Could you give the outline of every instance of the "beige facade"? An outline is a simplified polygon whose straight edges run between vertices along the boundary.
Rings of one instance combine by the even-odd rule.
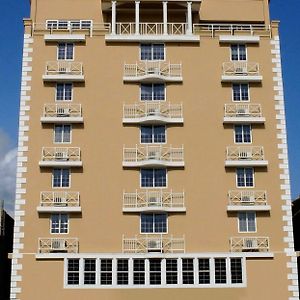
[[[116,299],[163,298],[246,299],[298,299],[296,256],[293,249],[289,179],[279,41],[277,22],[270,22],[268,0],[206,0],[189,2],[183,1],[135,1],[55,0],[31,0],[31,18],[25,20],[25,28],[21,95],[16,207],[11,299]]]

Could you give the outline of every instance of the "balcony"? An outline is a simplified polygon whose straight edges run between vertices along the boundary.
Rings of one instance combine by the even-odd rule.
[[[144,235],[136,236],[132,238],[127,238],[123,237],[123,253],[147,253],[151,252],[160,253],[185,253],[185,238],[175,238],[172,236],[157,234],[159,235]]]
[[[150,101],[152,102],[145,101],[145,103],[129,104],[124,104],[123,109],[123,123],[134,124],[164,124],[168,123],[170,124],[183,123],[183,109],[182,104],[172,104],[159,101]]]
[[[82,111],[81,106],[80,104],[71,104],[67,103],[69,104],[45,104],[44,106],[43,115],[41,118],[41,122],[44,123],[65,123],[63,124],[70,123],[83,123]]]
[[[43,147],[42,152],[42,157],[40,162],[39,163],[40,167],[82,167],[81,154],[80,148],[78,147]]]
[[[160,61],[143,61],[138,63],[132,64],[124,64],[124,74],[123,78],[124,82],[148,82],[152,83],[159,82],[182,82],[183,78],[182,77],[182,64],[172,64],[168,62]]]
[[[264,123],[265,119],[262,114],[262,109],[260,104],[242,104],[238,103],[240,104],[225,104],[225,112],[223,124],[241,124],[246,123],[257,124]]]
[[[40,197],[40,206],[37,207],[37,211],[41,213],[64,212],[81,212],[80,201],[80,197],[79,192],[75,192],[67,191],[62,192],[44,191],[46,192],[41,192]]]
[[[246,166],[255,167],[265,167],[268,165],[268,161],[264,159],[264,150],[262,146],[229,146],[231,147],[227,147],[226,156],[225,166],[228,167],[248,167]]]
[[[233,252],[269,252],[269,238],[267,237],[233,237],[231,238],[230,239],[230,251]]]
[[[48,254],[67,253],[78,253],[79,244],[78,239],[79,238],[39,238],[38,243],[38,253],[41,254]]]
[[[149,145],[144,146],[137,146],[134,148],[125,148],[124,146],[123,153],[123,167],[148,167],[152,168],[159,167],[184,167],[184,151],[183,146],[180,148],[174,148],[170,146],[163,146],[159,145],[155,146]]]
[[[266,191],[241,190],[232,190],[228,192],[228,202],[227,211],[269,211],[271,210],[271,206],[267,204],[267,195]]]
[[[115,35],[111,32],[105,36],[105,40],[111,42],[140,42],[144,41],[159,42],[200,42],[200,37],[195,35],[191,32],[189,32],[188,25],[187,23],[166,23],[168,24],[160,23],[144,23],[126,22],[128,23],[122,22],[124,23],[116,23]]]
[[[261,82],[263,78],[260,74],[259,68],[259,64],[254,62],[240,61],[230,61],[232,62],[227,62],[223,63],[223,69],[222,82]]]
[[[178,212],[185,212],[186,210],[184,201],[185,197],[183,192],[179,193],[176,193],[172,191],[168,192],[161,190],[154,190],[150,191],[146,190],[147,191],[137,191],[133,193],[123,193],[123,212],[134,212],[155,211]]]
[[[43,78],[44,82],[62,82],[66,81],[77,82],[84,82],[85,80],[84,74],[83,71],[83,66],[81,62],[65,61],[61,60],[63,61],[59,61],[47,62],[46,65],[45,75],[43,75]]]

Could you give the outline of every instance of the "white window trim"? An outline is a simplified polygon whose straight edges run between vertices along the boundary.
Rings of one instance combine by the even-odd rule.
[[[141,169],[148,169],[146,168],[141,168],[139,174],[140,172],[140,188],[143,189],[153,189],[157,188],[162,189],[167,189],[168,187],[168,169],[166,168],[165,167],[166,171],[166,186],[162,187],[150,186],[152,187],[143,187],[142,184],[142,178]],[[156,168],[148,168],[152,170]],[[160,169],[165,169],[163,168],[157,168]]]
[[[72,124],[54,124],[53,129],[53,143],[56,144],[72,144],[72,130],[73,132]],[[70,141],[68,142],[56,142],[55,139],[55,127],[58,126],[70,126]]]
[[[166,53],[167,55],[166,51],[167,53],[166,49],[166,45],[165,43],[155,42],[150,43],[144,42],[143,44],[143,42],[139,44],[139,59],[141,62],[146,61],[160,61],[165,62],[166,60]],[[160,44],[158,45],[163,45],[164,51],[164,60],[142,60],[141,57],[142,59],[141,54],[141,45],[145,45],[144,44],[156,45]]]
[[[229,48],[230,48],[230,61],[233,62],[247,62],[248,60],[248,48],[246,43],[232,43]],[[246,60],[239,60],[241,59],[236,60],[232,60],[232,46],[234,45],[238,45],[236,46],[244,45],[245,47],[246,56]],[[240,58],[240,51],[238,47],[238,55]]]
[[[75,59],[75,44],[71,42],[59,42],[57,45],[57,61],[74,61]],[[70,59],[65,58],[63,59],[59,59],[59,44],[65,44],[65,48],[67,44],[72,44],[73,46],[73,53],[72,57],[74,58]],[[66,49],[65,50],[66,52]]]
[[[144,212],[146,213],[140,213],[140,217],[139,215],[140,221],[140,234],[143,235],[165,235],[169,233],[169,228],[168,224],[169,220],[167,219],[169,219],[169,215],[167,213],[161,212],[148,212],[150,213]],[[142,232],[142,228],[141,228],[142,223],[141,216],[143,214],[165,214],[166,216],[166,232]]]
[[[152,99],[150,100],[144,100],[140,99],[142,98],[142,87],[141,89],[142,84],[139,85],[139,100],[141,103],[148,102],[152,102],[150,103],[155,102],[153,103],[160,102],[166,102],[167,100],[167,94],[166,83],[158,83],[159,84],[163,84],[164,86],[164,100],[153,100],[153,85],[157,83],[149,83],[150,84],[152,84]],[[148,84],[148,83],[144,83],[147,84]]]
[[[238,186],[238,181],[237,170],[238,168],[235,169],[236,186],[236,188],[241,189],[251,189],[255,188],[255,168],[248,167],[244,167],[245,170],[247,168],[252,169],[253,175],[253,186]]]
[[[238,227],[238,233],[257,233],[257,215],[255,211],[249,211],[245,212],[238,212],[237,219],[238,225],[237,223]],[[246,213],[247,217],[247,231],[241,231],[240,228],[240,217],[239,219],[240,213]],[[251,214],[249,213],[254,213],[255,229],[255,231],[249,231],[248,228],[248,214]]]
[[[69,234],[70,228],[70,218],[69,214],[63,213],[52,213],[50,216],[49,220],[50,224],[50,230],[49,230],[51,235],[65,235]],[[59,215],[59,216],[63,215],[67,215],[68,221],[67,232],[65,233],[53,233],[51,232],[52,226],[52,215]],[[59,229],[61,229],[61,221],[59,222],[60,224]]]
[[[233,134],[233,138],[234,144],[241,145],[248,145],[253,144],[253,138],[252,129],[252,125],[250,124],[236,124],[232,127],[234,127]],[[235,129],[236,131],[236,126],[246,126],[244,125],[249,126],[250,126],[250,142],[236,142],[235,136],[236,134]],[[243,140],[244,138],[244,130],[243,132]]]
[[[73,92],[74,87],[73,83],[69,82],[58,82],[60,83],[56,83],[55,88],[55,99],[54,99],[56,103],[68,103],[73,101],[74,94],[74,90]],[[71,84],[71,100],[65,100],[67,99],[61,100],[57,100],[57,85],[59,84]]]
[[[72,179],[71,173],[71,169],[69,168],[53,168],[51,176],[51,182],[52,180],[51,184],[53,189],[59,189],[57,190],[64,189],[70,189],[71,187],[71,177]],[[67,187],[55,187],[54,184],[54,177],[53,170],[55,169],[69,169],[69,186]]]
[[[248,100],[234,100],[234,93],[233,84],[237,84],[236,83],[233,83],[231,86],[232,102],[237,104],[240,103],[249,102],[251,101],[250,94],[250,84],[248,83],[242,83],[242,84],[247,84],[248,86]],[[240,86],[241,84],[241,83],[238,83]],[[241,92],[241,89],[240,90]]]
[[[163,145],[167,144],[167,129],[166,125],[152,125],[148,124],[150,125],[145,124],[145,125],[142,124],[139,129],[140,129],[140,144],[143,145]],[[153,127],[157,126],[161,126],[165,128],[165,142],[160,142],[144,143],[142,141],[142,126],[147,126],[150,127],[151,125],[153,130]],[[152,135],[152,140],[153,138],[153,133]]]

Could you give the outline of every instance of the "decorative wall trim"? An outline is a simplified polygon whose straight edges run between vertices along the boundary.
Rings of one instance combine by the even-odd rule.
[[[298,282],[297,259],[294,247],[291,204],[291,197],[289,173],[288,153],[287,144],[286,124],[285,117],[284,98],[282,74],[279,36],[274,36],[271,41],[272,53],[274,91],[275,93],[275,97],[274,95],[278,135],[277,133],[278,145],[278,158],[280,162],[279,166],[280,170],[280,179],[282,183],[280,187],[282,193],[281,195],[283,216],[282,220],[284,224],[283,229],[285,234],[283,240],[285,244],[284,252],[286,255],[288,260],[287,265],[288,273],[287,278],[289,282],[288,289],[290,295],[288,300],[299,300]]]
[[[15,210],[15,217],[14,235],[13,246],[12,263],[11,286],[11,292],[10,299],[20,299],[19,295],[21,292],[20,282],[22,281],[22,276],[19,274],[22,269],[22,263],[21,261],[23,257],[22,250],[24,247],[23,241],[24,235],[24,218],[25,214],[24,207],[26,200],[24,196],[26,192],[26,179],[27,167],[26,165],[28,157],[27,156],[28,148],[27,144],[28,140],[29,122],[30,99],[31,84],[30,86],[32,67],[32,55],[33,49],[32,47],[33,39],[30,35],[25,33],[24,38],[22,68],[21,91],[20,101],[19,124],[18,152],[17,157],[16,189]]]

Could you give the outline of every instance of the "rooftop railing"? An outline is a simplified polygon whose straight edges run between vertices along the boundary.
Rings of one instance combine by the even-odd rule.
[[[230,248],[231,252],[268,252],[269,250],[269,238],[267,237],[234,237],[230,238]]]

